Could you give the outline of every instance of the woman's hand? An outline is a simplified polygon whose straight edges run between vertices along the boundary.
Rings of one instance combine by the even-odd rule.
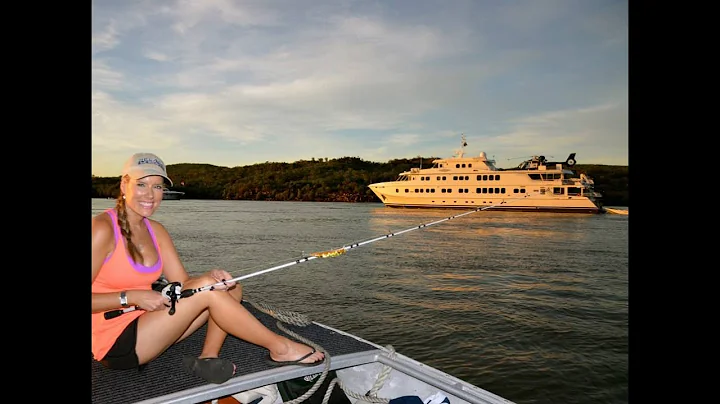
[[[219,269],[214,269],[209,272],[209,276],[216,280],[217,282],[224,282],[223,285],[216,286],[215,289],[222,290],[228,289],[235,285],[235,282],[225,282],[229,280],[233,278],[227,271]]]
[[[154,290],[131,290],[127,292],[129,304],[138,306],[141,309],[148,311],[155,311],[162,310],[168,307],[168,299],[159,292]]]

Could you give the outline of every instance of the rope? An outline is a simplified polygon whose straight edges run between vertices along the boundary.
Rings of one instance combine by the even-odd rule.
[[[331,358],[328,352],[322,347],[310,340],[288,329],[282,325],[282,321],[288,324],[304,327],[313,323],[308,317],[300,313],[289,311],[276,309],[266,304],[244,300],[260,311],[279,320],[276,324],[279,329],[296,339],[312,347],[316,350],[325,354],[325,365],[321,375],[309,390],[302,395],[290,401],[284,402],[284,404],[298,404],[304,401],[315,393],[326,379],[330,369]],[[383,365],[377,379],[370,390],[366,394],[362,395],[347,389],[339,378],[335,378],[331,380],[325,393],[322,404],[328,403],[334,387],[337,385],[350,397],[370,403],[381,404],[388,404],[390,400],[385,398],[381,398],[377,397],[377,393],[381,388],[392,370],[389,366]],[[386,346],[390,358],[394,358],[396,355],[394,348],[390,345]]]
[[[278,320],[276,324],[279,329],[296,339],[312,347],[319,352],[323,352],[325,356],[325,365],[321,375],[309,390],[302,395],[292,400],[286,402],[283,404],[298,404],[304,401],[315,393],[320,387],[328,375],[330,368],[331,358],[328,352],[323,348],[309,339],[305,338],[294,332],[284,327],[281,322],[303,327],[312,323],[307,316],[295,312],[275,309],[268,305],[261,303],[257,303],[250,301],[246,301],[260,311],[273,317]]]

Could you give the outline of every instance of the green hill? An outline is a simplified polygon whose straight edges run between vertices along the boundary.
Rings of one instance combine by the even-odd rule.
[[[187,163],[168,165],[167,170],[174,183],[174,190],[185,192],[185,199],[205,199],[336,202],[381,202],[367,186],[372,183],[395,180],[399,173],[419,165],[420,158],[391,160],[386,163],[369,162],[356,157],[344,157],[336,159],[320,159],[302,160],[291,163],[268,162],[231,168],[212,165]],[[572,170],[579,176],[582,172],[595,180],[595,189],[603,194],[603,204],[610,206],[629,206],[628,189],[628,166],[590,165],[575,165]],[[98,177],[92,176],[92,198],[116,197],[119,189],[119,177]],[[421,161],[431,161],[438,157],[423,157]]]

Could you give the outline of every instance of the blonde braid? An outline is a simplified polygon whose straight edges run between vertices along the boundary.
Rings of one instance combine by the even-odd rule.
[[[125,239],[128,252],[133,261],[138,262],[137,258],[142,258],[137,248],[132,241],[131,238],[132,233],[127,218],[126,203],[121,191],[117,199],[116,208],[118,224],[122,235]]]

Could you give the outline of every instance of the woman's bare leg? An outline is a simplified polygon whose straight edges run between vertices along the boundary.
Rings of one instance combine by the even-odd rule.
[[[176,312],[171,317],[166,310],[145,313],[139,317],[138,324],[136,352],[141,364],[147,363],[163,352],[194,326],[198,326],[196,320],[206,310],[215,324],[224,331],[248,342],[264,347],[270,351],[271,358],[278,361],[296,360],[310,352],[312,348],[306,345],[295,342],[271,331],[258,320],[230,293],[223,291],[202,291],[190,297],[181,299],[176,302]],[[215,283],[213,279],[202,277],[188,281],[184,288],[196,288]],[[303,362],[312,363],[320,360],[325,356],[320,351],[306,358]]]
[[[202,351],[198,358],[213,358],[218,357],[223,344],[228,334],[216,324],[212,317],[209,316],[207,332]],[[236,284],[232,289],[226,292],[232,295],[237,302],[242,302],[243,290],[241,284]]]

